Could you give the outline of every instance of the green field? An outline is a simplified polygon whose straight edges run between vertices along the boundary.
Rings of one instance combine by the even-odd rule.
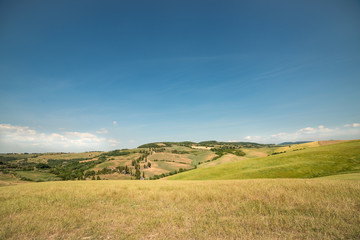
[[[12,174],[6,174],[0,173],[0,187],[4,186],[8,186],[20,184],[27,183],[26,181],[23,181],[18,178]]]
[[[27,179],[31,181],[41,182],[42,181],[51,181],[60,180],[56,175],[49,173],[45,172],[21,171],[17,171],[16,170],[15,175],[21,179]]]
[[[272,178],[310,178],[356,172],[360,172],[360,140],[356,140],[330,145],[307,148],[306,149],[279,154],[261,158],[248,159],[232,163],[223,164],[212,167],[205,168],[201,168],[172,176],[168,179],[177,180],[193,180],[226,179]]]
[[[318,179],[322,179],[337,180],[360,180],[360,173],[349,173],[347,174],[331,175],[332,176],[321,177]]]

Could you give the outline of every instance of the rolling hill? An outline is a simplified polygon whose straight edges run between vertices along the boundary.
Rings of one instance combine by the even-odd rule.
[[[198,167],[202,168],[234,161],[262,156],[272,153],[276,147],[272,146],[253,143],[228,143],[212,141],[200,142],[202,143],[186,142],[162,142],[145,144],[135,149],[125,149],[106,152],[66,153],[22,154],[0,154],[0,171],[7,176],[1,177],[4,179],[20,180],[41,182],[42,181],[65,180],[92,180],[96,179],[117,180],[127,180],[143,178],[146,179],[157,179],[176,174],[179,172],[187,171]],[[230,154],[241,154],[241,157]]]
[[[320,146],[319,142],[313,143],[305,143],[303,147],[294,149],[292,151],[255,159],[246,159],[238,162],[228,163],[206,168],[199,168],[195,170],[169,177],[170,180],[188,180],[233,179],[268,178],[311,178],[355,172],[360,172],[360,140],[356,140]],[[316,144],[317,146],[312,146]]]
[[[1,156],[1,169],[7,173],[0,173],[0,239],[175,239],[238,239],[240,235],[242,239],[358,239],[360,235],[360,213],[358,205],[360,197],[360,140],[344,142],[314,142],[283,147],[258,145],[243,146],[210,142],[205,142],[204,147],[198,144],[185,146],[178,143],[156,143],[149,148],[128,149],[88,154],[32,154],[27,156],[10,154]],[[167,179],[196,179],[196,181],[118,181],[114,180],[102,181],[84,181],[83,176],[92,171],[102,179],[134,179],[135,176],[117,171],[127,165],[134,174],[134,164],[140,164],[140,170],[149,176],[158,174],[162,177],[183,167],[191,170],[167,177]],[[72,177],[67,181],[57,181],[59,176]],[[151,162],[151,168],[144,168],[142,164]],[[51,181],[47,182],[32,183],[28,180]],[[81,174],[80,181],[76,179],[76,174]],[[271,179],[244,179],[246,178],[273,178]],[[91,175],[84,179],[91,180]]]

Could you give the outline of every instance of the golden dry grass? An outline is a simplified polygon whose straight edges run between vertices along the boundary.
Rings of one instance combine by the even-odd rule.
[[[101,154],[103,152],[85,152],[83,153],[56,153],[42,154],[35,158],[28,158],[29,162],[44,162],[46,163],[48,159],[56,159],[54,160],[60,159],[64,159],[71,160],[69,159],[88,158],[93,158]]]
[[[148,156],[148,160],[150,161],[155,160],[166,160],[170,161],[181,162],[189,164],[191,164],[192,160],[187,156],[184,154],[177,154],[162,152],[158,153],[153,153],[152,155]]]
[[[307,180],[293,179],[272,180],[201,181],[83,181],[34,183],[0,188],[0,239],[150,239],[360,239],[360,181]]]
[[[99,175],[102,180],[129,180],[134,179],[129,175],[121,174],[117,173],[113,173],[111,174],[103,174]],[[89,179],[90,181],[90,178]]]
[[[327,141],[320,141],[318,142],[320,146],[335,144],[350,141],[348,140],[329,140]]]

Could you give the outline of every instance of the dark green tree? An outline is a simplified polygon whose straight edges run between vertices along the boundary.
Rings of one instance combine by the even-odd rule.
[[[137,180],[139,180],[141,175],[141,173],[139,169],[136,169],[136,171],[135,175]]]

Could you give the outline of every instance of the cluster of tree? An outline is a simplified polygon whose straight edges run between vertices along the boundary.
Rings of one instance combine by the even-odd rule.
[[[247,155],[240,149],[241,147],[242,146],[225,145],[219,147],[213,148],[210,150],[214,152],[219,156],[215,158],[218,158],[228,153],[230,153],[239,156],[243,156]]]
[[[22,154],[12,153],[3,153],[5,154],[0,154],[0,161],[6,162],[11,161],[17,160],[21,160],[29,158],[35,158],[39,156],[39,154],[32,154],[26,153]]]
[[[150,143],[141,145],[137,148],[157,148],[162,146],[165,147],[170,147],[174,144],[175,144],[177,143],[169,142],[158,142],[154,143]]]
[[[37,169],[40,170],[46,170],[51,168],[50,164],[42,163],[29,162],[27,158],[24,159],[18,160],[0,160],[0,171],[4,173],[8,173],[11,171],[32,171]]]
[[[128,166],[126,165],[124,166],[117,166],[116,168],[119,173],[128,174],[130,174],[130,170]]]
[[[176,145],[188,147],[190,148],[191,146],[197,144],[194,142],[188,141],[184,141],[182,142],[178,142],[178,144]]]
[[[279,152],[275,152],[270,155],[275,155],[279,154],[286,153],[286,151],[283,151]]]
[[[79,180],[86,179],[85,175],[85,171],[92,168],[101,163],[107,160],[105,156],[100,156],[97,160],[93,161],[81,162],[77,160],[68,160],[63,162],[62,165],[57,165],[53,167],[51,167],[50,172],[58,176],[63,180],[73,180],[77,179]]]
[[[197,146],[214,147],[225,145],[229,145],[229,142],[220,142],[213,140],[209,140],[211,141],[204,141],[197,143],[189,141],[177,142],[161,142],[144,144],[138,147],[139,148],[158,148],[162,146],[163,147],[170,147],[174,145],[181,146],[189,147],[190,149],[193,145]],[[272,147],[278,146],[274,144],[262,144],[250,142],[233,142],[230,144],[234,145],[249,148]]]
[[[156,148],[160,146],[170,147],[174,145],[189,147],[197,143],[189,141],[184,141],[182,142],[160,142],[144,144],[138,147],[139,148]]]
[[[190,152],[186,151],[175,150],[177,149],[170,151],[174,154],[187,154]]]
[[[278,145],[272,144],[262,144],[250,142],[230,142],[232,143],[226,142],[220,142],[213,140],[209,141],[206,141],[200,142],[197,144],[196,145],[200,146],[211,147],[224,146],[233,145],[241,147],[249,148],[253,148],[270,147],[274,147]]]
[[[155,152],[160,153],[161,152],[165,152],[166,150],[166,148],[160,147],[156,147],[158,148],[153,148],[152,151]]]
[[[101,155],[108,156],[124,156],[129,155],[132,153],[126,150],[129,150],[127,149],[122,149],[120,150],[116,150],[104,153]]]

